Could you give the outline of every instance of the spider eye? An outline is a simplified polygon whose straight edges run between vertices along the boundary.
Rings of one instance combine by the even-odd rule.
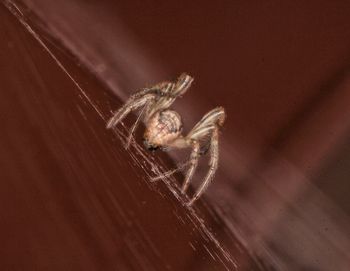
[[[154,145],[150,144],[148,140],[146,139],[143,140],[144,145],[147,149],[147,150],[151,151],[155,151],[159,149],[159,146]]]

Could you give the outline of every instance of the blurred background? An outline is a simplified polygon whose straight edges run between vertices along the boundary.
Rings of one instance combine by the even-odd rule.
[[[1,180],[2,246],[0,254],[5,270],[189,270],[350,270],[350,33],[350,3],[346,1],[218,1],[110,1],[3,0],[0,11],[2,45],[0,54],[2,83],[1,109],[3,133],[0,137]],[[218,105],[226,107],[227,119],[220,136],[220,156],[219,169],[213,182],[201,200],[191,209],[184,208],[176,197],[176,183],[149,185],[148,180],[160,163],[165,168],[175,165],[183,154],[167,153],[159,158],[145,152],[137,145],[128,152],[123,149],[123,131],[117,136],[104,129],[105,122],[130,94],[141,88],[161,81],[174,79],[183,71],[195,77],[193,87],[173,106],[183,116],[186,133],[208,111]],[[192,185],[196,187],[208,168],[205,158]],[[175,181],[180,185],[182,176],[178,175]]]

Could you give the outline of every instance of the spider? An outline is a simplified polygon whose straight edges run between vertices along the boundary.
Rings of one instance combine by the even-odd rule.
[[[142,119],[146,126],[144,137],[144,144],[147,149],[153,151],[160,149],[165,150],[171,148],[192,148],[189,160],[177,168],[162,174],[152,180],[168,176],[185,167],[188,167],[182,187],[181,191],[184,195],[188,188],[197,166],[200,157],[209,151],[210,153],[209,170],[202,183],[187,205],[192,205],[204,192],[214,177],[218,164],[219,159],[218,138],[219,128],[223,125],[226,115],[223,107],[217,107],[207,113],[193,128],[186,136],[182,135],[183,124],[180,115],[175,111],[170,109],[176,98],[181,97],[189,88],[194,79],[183,72],[175,82],[166,81],[157,84],[149,88],[145,88],[131,96],[127,101],[110,119],[107,124],[108,129],[115,127],[120,122],[132,111],[140,109],[139,115],[136,121],[132,127],[126,145],[128,149],[134,132]]]

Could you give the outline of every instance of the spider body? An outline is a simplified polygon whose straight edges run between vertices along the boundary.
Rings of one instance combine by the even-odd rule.
[[[172,110],[162,110],[164,111],[157,112],[152,116],[146,124],[146,130],[144,134],[144,142],[146,146],[151,146],[151,150],[155,148],[167,148],[175,140],[181,135],[182,129],[182,121],[180,115],[176,112]]]
[[[184,73],[174,82],[162,82],[150,88],[146,88],[132,95],[127,101],[111,118],[107,124],[107,128],[113,128],[121,121],[132,111],[140,109],[139,116],[131,129],[126,148],[130,145],[133,133],[142,119],[146,126],[144,137],[144,144],[147,149],[153,151],[158,149],[177,148],[191,148],[192,150],[189,161],[183,164],[182,167],[167,172],[153,179],[156,180],[170,175],[187,165],[188,168],[182,188],[182,192],[185,193],[189,185],[197,166],[200,155],[210,152],[209,170],[202,183],[188,204],[189,206],[202,195],[212,180],[218,167],[219,155],[218,141],[219,129],[224,123],[226,115],[223,107],[217,107],[207,113],[193,128],[186,136],[182,135],[182,119],[178,113],[170,109],[170,107],[176,99],[184,94],[191,85],[193,78]]]

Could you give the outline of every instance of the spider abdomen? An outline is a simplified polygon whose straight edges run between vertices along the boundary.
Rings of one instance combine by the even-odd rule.
[[[166,146],[180,136],[182,129],[182,123],[180,115],[176,112],[172,110],[163,110],[163,111],[155,113],[148,121],[145,133],[144,138],[150,146],[155,147]]]

